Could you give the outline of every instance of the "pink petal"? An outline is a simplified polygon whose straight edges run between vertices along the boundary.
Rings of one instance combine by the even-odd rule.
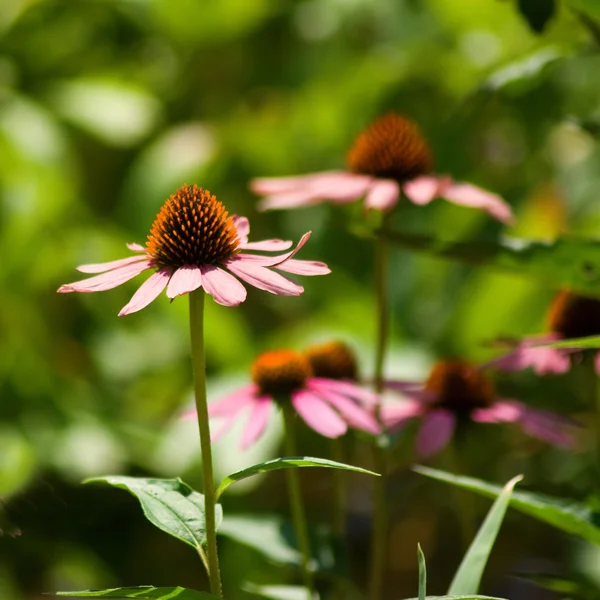
[[[77,267],[77,270],[84,273],[103,273],[122,267],[137,263],[141,261],[149,261],[148,257],[144,255],[145,256],[135,256],[126,258],[103,263],[81,265]]]
[[[490,407],[477,409],[471,413],[472,420],[481,423],[515,422],[521,419],[523,411],[520,403],[510,400],[502,400],[495,403]]]
[[[454,415],[447,410],[437,409],[429,413],[425,418],[418,434],[416,444],[418,454],[424,457],[430,456],[442,450],[448,443],[453,435],[456,423],[456,419]]]
[[[283,263],[274,267],[278,270],[298,275],[309,276],[331,274],[331,270],[324,262],[293,259],[288,259]]]
[[[406,381],[396,380],[384,381],[384,387],[404,394],[408,394],[417,393],[423,390],[424,386],[423,382]]]
[[[121,309],[118,316],[122,316],[136,312],[146,307],[155,299],[156,299],[165,288],[171,275],[171,269],[165,268],[153,274],[140,286],[127,305]]]
[[[260,265],[264,267],[270,267],[277,266],[287,261],[297,254],[306,243],[311,236],[311,232],[309,231],[302,236],[295,248],[291,251],[281,255],[272,257],[258,256],[256,255],[240,254],[233,257],[228,261],[237,262],[252,262]]]
[[[136,252],[146,252],[146,251],[145,247],[137,243],[127,243],[126,245],[129,250]]]
[[[393,429],[404,424],[408,420],[419,417],[424,415],[427,409],[426,405],[416,398],[412,398],[391,404],[386,404],[381,407],[381,418],[386,427]]]
[[[380,432],[380,427],[372,414],[360,406],[354,401],[344,396],[328,391],[312,388],[317,393],[339,412],[348,424],[357,429],[363,430],[376,435]],[[312,387],[309,380],[308,387]]]
[[[201,266],[202,280],[202,284],[205,291],[212,296],[217,303],[226,306],[237,306],[246,299],[247,293],[243,285],[235,278],[224,270],[214,266]]]
[[[213,428],[211,423],[210,436],[211,443],[215,443],[226,433],[231,429],[238,417],[238,411],[234,414],[229,415],[226,419],[215,428]]]
[[[238,237],[242,246],[247,243],[250,230],[249,220],[245,217],[243,217],[236,215],[232,215],[232,218],[237,231]]]
[[[271,293],[276,295],[293,296],[299,295],[304,291],[303,287],[288,279],[260,265],[253,264],[249,261],[239,260],[239,255],[224,262],[228,269],[243,280],[257,288]]]
[[[400,186],[396,181],[383,179],[373,183],[367,194],[365,201],[365,206],[369,209],[375,209],[383,211],[387,211],[398,203],[400,192]]]
[[[297,208],[313,205],[323,201],[323,199],[313,197],[305,192],[293,192],[281,194],[270,196],[261,200],[258,204],[257,207],[259,211],[275,210]]]
[[[255,384],[250,384],[234,391],[226,396],[208,405],[208,413],[210,417],[221,416],[225,416],[235,414],[240,410],[244,408],[255,399],[258,389]]]
[[[444,176],[440,177],[434,176],[421,176],[407,182],[403,185],[403,192],[414,204],[421,205],[429,204],[434,198],[441,196],[452,183],[451,178]]]
[[[575,424],[571,420],[556,414],[543,410],[530,408],[523,405],[521,424],[522,429],[531,436],[536,437],[558,447],[571,448],[575,447],[576,441],[574,437],[569,430]]]
[[[309,175],[293,176],[283,177],[261,178],[256,178],[251,181],[249,187],[256,195],[271,195],[305,188],[314,176],[314,174]],[[333,171],[328,173],[334,173]]]
[[[456,204],[468,207],[477,208],[486,212],[501,222],[509,224],[513,222],[513,216],[511,207],[498,195],[490,192],[468,183],[455,183],[450,186],[440,194],[446,199]]]
[[[201,269],[195,265],[185,265],[178,268],[173,274],[169,282],[167,289],[167,296],[172,299],[180,295],[187,294],[201,287],[202,285],[202,278]]]
[[[532,367],[536,374],[541,375],[550,373],[561,374],[569,371],[571,365],[568,351],[561,349],[542,347],[533,347],[525,341],[508,354],[490,362],[489,365],[505,371],[517,371]]]
[[[597,352],[594,359],[595,368],[596,374],[600,375],[600,352]]]
[[[112,289],[132,279],[148,268],[152,268],[150,260],[144,260],[136,263],[124,266],[91,278],[61,286],[58,290],[59,293],[81,292],[85,293],[103,291]]]
[[[368,407],[375,405],[378,401],[378,395],[374,392],[362,386],[349,381],[340,380],[336,380],[314,377],[309,380],[313,389],[329,391],[346,396],[350,398],[354,399]]]
[[[334,410],[324,401],[314,393],[307,390],[300,390],[292,393],[292,404],[298,413],[310,428],[326,437],[332,438],[336,438],[347,432],[347,425],[337,412]]]
[[[242,246],[243,249],[248,250],[271,251],[280,251],[285,250],[291,247],[293,243],[292,241],[288,241],[277,239],[270,239],[257,242],[245,243]]]
[[[244,431],[242,437],[241,445],[242,449],[246,449],[256,441],[264,432],[267,425],[271,409],[273,402],[271,398],[266,396],[257,397],[253,405]]]

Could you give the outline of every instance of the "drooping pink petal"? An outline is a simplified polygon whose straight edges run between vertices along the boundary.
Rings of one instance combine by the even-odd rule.
[[[288,259],[283,263],[273,267],[278,270],[298,275],[308,276],[323,275],[331,273],[331,269],[324,263],[319,261],[313,261],[293,259]]]
[[[522,429],[531,436],[536,437],[556,446],[566,448],[574,448],[576,445],[576,440],[572,432],[575,425],[573,421],[565,417],[544,410],[527,407],[523,405],[521,424]]]
[[[337,394],[340,394],[356,400],[366,406],[371,407],[378,402],[378,395],[374,392],[362,386],[349,381],[340,380],[336,380],[325,378],[314,377],[310,380],[312,388],[319,390],[331,391]]]
[[[146,248],[143,246],[137,243],[127,243],[126,245],[129,250],[136,252],[146,252]]]
[[[224,270],[214,266],[201,266],[202,278],[202,284],[205,291],[212,296],[217,303],[226,306],[236,306],[243,302],[246,298],[247,292],[244,286],[234,277]]]
[[[202,285],[202,276],[200,267],[193,265],[185,265],[178,268],[173,274],[169,282],[167,289],[167,296],[172,299],[180,295],[187,294],[201,287]]]
[[[314,177],[314,173],[309,175],[278,177],[256,178],[251,181],[249,187],[255,194],[267,196],[284,192],[293,191],[306,188],[311,179]],[[338,173],[333,171],[323,173]]]
[[[268,251],[272,252],[285,250],[291,247],[293,243],[292,241],[289,241],[277,239],[269,239],[256,242],[244,243],[241,247],[245,250],[249,250]]]
[[[511,207],[498,195],[468,183],[454,183],[445,189],[441,194],[447,200],[459,205],[479,209],[485,211],[491,216],[504,223],[509,224],[513,222],[513,216]]]
[[[232,428],[234,424],[238,417],[238,413],[230,415],[223,420],[217,427],[213,427],[211,423],[210,437],[211,443],[215,443],[226,433]]]
[[[258,392],[258,388],[255,384],[251,384],[238,389],[224,397],[208,405],[208,413],[210,417],[227,416],[233,414],[237,414],[238,411],[244,408],[255,399]]]
[[[238,237],[242,246],[247,243],[250,230],[249,220],[245,217],[240,216],[236,215],[232,215],[232,218],[237,231]]]
[[[316,204],[323,202],[323,198],[316,198],[305,192],[286,192],[264,198],[258,202],[257,207],[259,211],[277,210],[284,209],[299,208]]]
[[[496,402],[491,406],[487,408],[480,408],[472,411],[471,416],[472,420],[477,422],[484,423],[516,422],[522,418],[522,407],[521,403],[512,400],[504,399]]]
[[[347,425],[337,412],[331,408],[328,404],[313,392],[306,390],[299,390],[292,393],[292,404],[298,413],[308,426],[325,437],[336,438],[344,434],[347,430]]]
[[[403,184],[403,192],[414,204],[421,205],[429,204],[432,200],[444,193],[447,188],[452,184],[452,179],[447,176],[420,176]]]
[[[122,316],[136,312],[148,306],[154,299],[156,299],[165,288],[171,276],[171,270],[167,268],[163,268],[149,277],[137,290],[127,305],[121,309],[118,316]]]
[[[354,401],[342,395],[322,389],[316,389],[312,388],[320,397],[324,399],[340,413],[346,422],[354,428],[366,431],[375,435],[380,433],[380,427],[371,413],[367,410],[359,405]],[[312,387],[309,380],[308,387]]]
[[[84,273],[103,273],[122,267],[137,263],[141,261],[149,261],[148,257],[144,255],[140,256],[134,256],[103,263],[87,264],[76,267],[77,270]]]
[[[528,368],[532,368],[536,374],[541,375],[552,373],[557,374],[568,372],[571,365],[568,350],[539,346],[533,346],[526,340],[507,354],[492,361],[487,365],[509,372],[522,370]]]
[[[243,280],[257,288],[271,293],[276,295],[293,296],[299,295],[304,291],[303,287],[288,279],[260,265],[254,264],[250,261],[238,260],[240,255],[224,261],[224,265],[233,273]]]
[[[105,273],[83,280],[61,286],[58,290],[59,293],[82,292],[97,292],[112,289],[132,279],[145,270],[151,268],[151,261],[144,260],[133,264],[126,265]]]
[[[430,412],[425,416],[417,437],[416,446],[418,454],[424,457],[430,456],[442,450],[448,443],[453,435],[456,423],[456,417],[449,411],[442,409],[437,409]]]
[[[411,419],[423,416],[426,412],[427,408],[425,404],[417,398],[410,398],[402,401],[386,404],[381,407],[381,419],[385,426],[391,429],[404,425],[405,422]]]
[[[284,254],[276,256],[269,257],[254,255],[240,254],[231,258],[230,260],[236,262],[240,261],[257,263],[264,267],[271,267],[280,265],[294,257],[306,243],[311,235],[310,231],[303,235],[294,249]]]
[[[256,441],[264,432],[268,422],[273,403],[272,398],[266,396],[262,396],[255,399],[245,428],[242,437],[241,445],[242,449],[246,449]]]
[[[400,192],[400,186],[396,181],[384,179],[375,181],[371,186],[367,194],[365,201],[365,206],[369,209],[374,209],[384,211],[388,211],[398,203]]]

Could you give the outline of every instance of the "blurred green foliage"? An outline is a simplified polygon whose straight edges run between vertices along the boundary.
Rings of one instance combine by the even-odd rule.
[[[142,242],[161,203],[184,182],[196,182],[214,192],[230,211],[250,217],[253,237],[297,238],[310,228],[314,234],[302,257],[328,261],[334,274],[304,282],[306,293],[299,298],[278,298],[253,290],[239,310],[208,303],[207,327],[210,393],[214,397],[246,380],[250,361],[261,350],[341,336],[355,346],[367,375],[372,368],[374,320],[370,242],[353,238],[347,229],[361,217],[359,205],[342,209],[320,206],[292,213],[258,215],[246,184],[254,176],[275,176],[344,167],[345,152],[359,130],[375,116],[392,108],[419,121],[436,155],[436,169],[501,193],[515,208],[518,223],[509,233],[548,241],[563,233],[594,237],[600,228],[600,89],[599,16],[595,0],[558,1],[540,36],[533,32],[510,0],[4,0],[0,4],[0,429],[0,595],[3,600],[34,600],[43,591],[144,583],[197,587],[204,584],[193,554],[145,524],[133,499],[113,491],[77,486],[81,478],[113,473],[183,476],[191,485],[199,482],[197,441],[193,423],[178,418],[191,399],[186,300],[161,298],[141,313],[120,320],[115,316],[136,288],[135,282],[103,294],[57,296],[58,285],[77,279],[75,265],[124,257],[126,241]],[[398,250],[393,256],[393,343],[387,373],[418,378],[436,356],[460,356],[479,361],[492,355],[490,339],[542,332],[546,307],[554,291],[540,282]],[[388,571],[389,595],[414,596],[416,577],[415,546],[420,540],[428,556],[430,590],[441,592],[458,562],[454,510],[425,482],[399,475]],[[550,449],[500,426],[472,433],[463,446],[469,473],[503,481],[520,471],[537,490],[581,497],[588,491],[585,458]],[[584,572],[599,556],[586,548],[565,549],[565,538],[512,514],[487,576],[492,594],[532,598],[534,589],[504,574],[528,568]],[[405,231],[454,240],[495,237],[500,226],[479,213],[438,201],[425,208],[402,206]],[[229,598],[248,597],[242,586],[293,582],[293,571],[270,565],[253,550],[225,540],[222,560]],[[576,414],[587,401],[577,390],[577,374],[539,380],[527,372],[498,384],[528,402]],[[243,482],[225,503],[225,511],[287,512],[279,475]],[[218,477],[276,455],[280,433],[275,425],[256,448],[239,453],[235,432],[216,445]],[[364,482],[353,480],[350,565],[361,579],[368,539],[368,497]],[[303,476],[314,521],[327,521],[330,492],[326,475]],[[326,443],[303,431],[302,450],[312,456],[328,456]],[[359,443],[356,462],[369,467],[366,449]]]

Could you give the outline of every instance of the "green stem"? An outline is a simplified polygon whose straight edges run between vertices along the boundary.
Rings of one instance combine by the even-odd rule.
[[[215,511],[215,496],[208,410],[206,388],[206,370],[204,344],[204,291],[200,289],[189,294],[190,310],[190,329],[195,400],[198,420],[203,470],[203,489],[205,506],[206,542],[206,551],[211,594],[222,597],[222,591],[218,557]]]
[[[333,506],[332,527],[334,535],[338,538],[341,546],[345,537],[346,507],[347,475],[342,469],[333,469],[334,487],[334,499]],[[344,448],[344,439],[340,437],[331,440],[333,461],[342,463],[346,462]]]
[[[385,494],[387,479],[386,475],[387,465],[387,460],[384,448],[376,441],[374,448],[374,462],[375,470],[382,475],[374,480],[373,499],[374,506],[371,547],[371,565],[369,587],[369,594],[370,600],[379,600],[382,592],[385,569],[385,564],[387,541],[387,510]],[[389,244],[384,235],[380,234],[377,240],[375,251],[375,282],[377,305],[377,337],[375,363],[374,384],[376,393],[382,393],[384,386],[384,369],[388,338],[389,320],[388,275],[389,255]],[[380,421],[380,403],[375,406],[375,418]],[[385,221],[382,229],[385,230]]]
[[[311,558],[307,522],[301,492],[299,475],[297,469],[286,469],[291,510],[298,546],[302,556],[302,568],[304,584],[308,592],[308,600],[312,600],[315,595],[315,590],[313,574],[311,568]],[[282,408],[284,429],[284,441],[286,456],[297,456],[294,427],[294,411],[289,403],[284,403]]]

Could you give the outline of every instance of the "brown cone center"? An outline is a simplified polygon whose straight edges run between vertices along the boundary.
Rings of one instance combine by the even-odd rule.
[[[357,363],[355,355],[352,351],[345,343],[337,341],[312,346],[307,349],[305,353],[315,376],[332,379],[344,379],[357,380]]]
[[[563,338],[576,338],[596,335],[600,335],[600,300],[576,295],[567,291],[561,291],[555,297],[548,312],[547,319],[550,331],[560,334]]]
[[[276,397],[287,396],[291,393],[304,387],[308,378],[312,376],[310,364],[304,356],[291,350],[278,350],[264,353],[257,358],[252,366],[252,379],[259,389],[259,393]]]

